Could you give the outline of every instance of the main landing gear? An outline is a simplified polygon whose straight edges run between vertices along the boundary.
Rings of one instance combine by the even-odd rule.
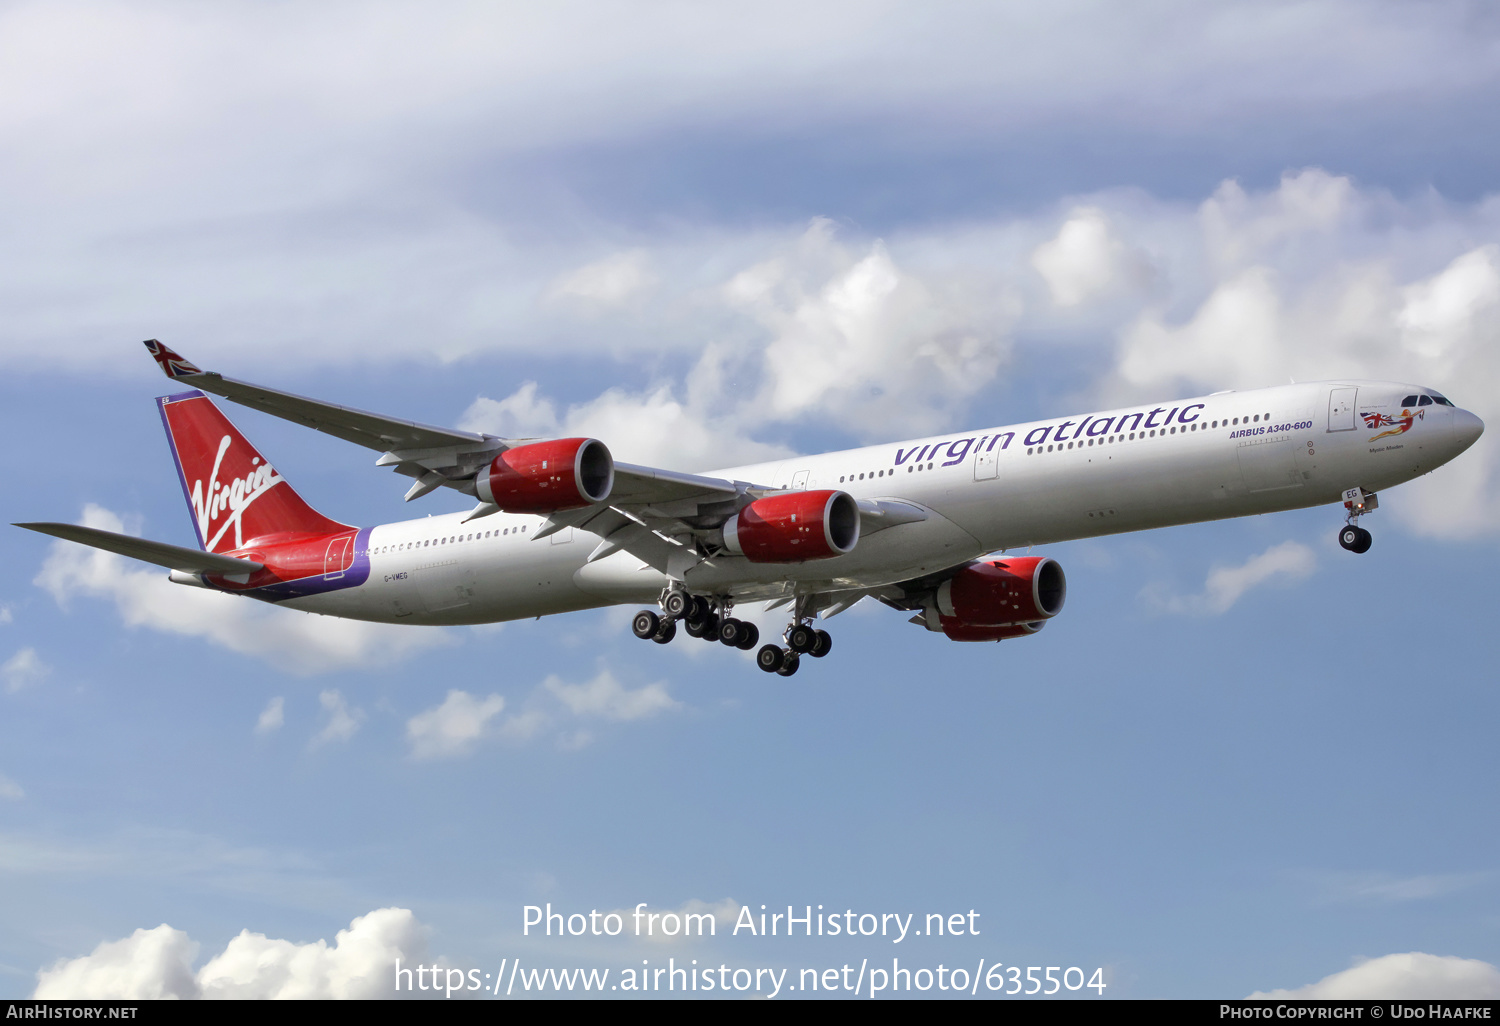
[[[1361,516],[1378,508],[1378,499],[1376,493],[1353,487],[1344,493],[1344,505],[1348,512],[1346,524],[1339,533],[1339,543],[1344,549],[1359,554],[1368,551],[1372,544],[1372,537],[1370,532],[1358,526],[1358,521]]]
[[[674,639],[679,621],[690,637],[719,642],[727,646],[747,651],[754,649],[761,638],[756,624],[732,618],[732,602],[726,598],[712,599],[673,589],[664,593],[660,602],[662,614],[649,610],[642,610],[633,617],[632,631],[639,638],[665,645]],[[784,631],[785,647],[767,643],[757,652],[757,664],[762,670],[788,677],[796,673],[803,654],[819,659],[831,652],[832,638],[826,631],[815,629],[806,621],[811,618],[800,614]]]
[[[791,676],[797,672],[802,654],[821,659],[831,651],[832,640],[828,632],[814,629],[805,623],[795,622],[784,631],[785,648],[770,644],[763,646],[757,654],[757,664],[763,671],[776,673],[783,676]]]
[[[729,617],[732,606],[728,599],[711,600],[703,596],[694,596],[678,590],[665,592],[661,600],[662,616],[651,610],[642,610],[633,617],[632,631],[639,638],[666,645],[675,637],[678,621],[683,624],[685,632],[691,637],[709,641],[717,641],[727,646],[744,650],[751,650],[759,640],[759,631],[755,624]]]

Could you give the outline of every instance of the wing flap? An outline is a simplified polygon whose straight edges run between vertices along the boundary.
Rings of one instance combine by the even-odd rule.
[[[190,573],[247,574],[262,570],[264,565],[256,562],[72,524],[38,522],[12,525],[62,539],[87,545],[171,569]]]

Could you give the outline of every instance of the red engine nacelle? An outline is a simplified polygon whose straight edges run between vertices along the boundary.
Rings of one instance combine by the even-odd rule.
[[[1001,626],[968,624],[950,617],[940,617],[942,632],[951,640],[965,642],[993,642],[1035,634],[1046,625],[1046,621],[1041,621]]]
[[[972,562],[938,587],[935,600],[946,633],[949,620],[971,627],[989,626],[1028,625],[1055,616],[1063,607],[1066,594],[1066,581],[1061,566],[1046,556]]]
[[[606,446],[594,438],[569,438],[536,443],[512,448],[496,456],[487,470],[478,476],[475,483],[479,498],[507,512],[541,514],[577,508],[606,500],[612,491],[614,476],[613,458]]]
[[[728,551],[759,563],[787,563],[833,557],[851,552],[858,540],[860,523],[858,504],[848,493],[834,490],[815,490],[770,495],[755,501],[727,521],[723,527],[724,544]]]

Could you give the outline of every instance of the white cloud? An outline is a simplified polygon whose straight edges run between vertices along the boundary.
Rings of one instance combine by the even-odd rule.
[[[100,999],[145,1000],[194,998],[201,995],[190,964],[197,953],[197,945],[183,932],[163,924],[153,929],[138,929],[127,939],[102,943],[89,955],[70,960],[63,960],[38,973],[38,982],[32,998],[46,1000],[69,999]]]
[[[281,669],[304,675],[354,667],[386,664],[448,640],[441,630],[366,623],[272,607],[253,600],[170,583],[164,570],[140,568],[140,564],[123,557],[75,543],[55,540],[35,581],[63,607],[78,596],[112,599],[125,625],[205,639],[230,650],[264,660]],[[120,516],[90,503],[79,523],[117,533],[125,530]]]
[[[1149,282],[1151,275],[1150,263],[1137,251],[1130,250],[1113,232],[1105,213],[1096,207],[1082,207],[1072,211],[1055,238],[1037,247],[1031,258],[1032,264],[1045,280],[1057,305],[1063,307],[1076,306],[1124,287],[1140,287]]]
[[[688,469],[709,469],[777,459],[789,454],[786,447],[757,440],[754,435],[770,426],[819,419],[868,438],[940,428],[958,406],[985,387],[1010,356],[1009,331],[1020,311],[1019,291],[990,275],[972,275],[965,256],[932,258],[918,245],[912,253],[922,270],[902,269],[880,239],[845,246],[829,220],[818,218],[797,234],[754,239],[758,259],[682,300],[674,330],[696,327],[712,335],[695,343],[696,356],[677,382],[661,382],[639,391],[614,388],[562,412],[530,382],[501,400],[481,396],[464,414],[462,426],[510,437],[585,435],[603,438],[621,460]]]
[[[1289,541],[1278,544],[1238,566],[1215,566],[1209,571],[1202,593],[1189,596],[1164,596],[1159,588],[1148,589],[1144,594],[1148,601],[1168,612],[1217,615],[1226,612],[1249,590],[1272,581],[1293,581],[1308,577],[1316,567],[1316,556],[1313,550],[1300,543]]]
[[[5,604],[0,604],[0,625],[8,624],[13,622],[13,615],[12,606]]]
[[[566,705],[569,710],[576,715],[623,721],[629,721],[649,717],[665,711],[678,709],[682,706],[668,694],[664,682],[658,682],[633,690],[625,687],[605,668],[590,681],[576,685],[568,684],[555,676],[549,676],[542,686]]]
[[[90,955],[60,962],[39,972],[36,999],[151,999],[172,998],[277,999],[369,999],[395,996],[394,968],[397,958],[405,965],[416,965],[425,958],[425,930],[410,910],[385,907],[353,920],[348,929],[339,931],[331,947],[325,939],[301,945],[244,930],[195,973],[191,966],[199,948],[187,935],[164,924],[152,930],[138,930],[129,938],[100,944]]]
[[[1500,202],[1487,201],[1466,209],[1419,201],[1401,203],[1378,191],[1361,191],[1348,179],[1312,169],[1286,175],[1276,189],[1254,195],[1229,182],[1201,205],[1194,221],[1177,223],[1164,211],[1157,221],[1158,240],[1181,273],[1170,303],[1150,306],[1120,330],[1115,378],[1101,384],[1101,395],[1120,399],[1162,394],[1166,390],[1244,388],[1301,380],[1372,378],[1435,386],[1491,424],[1500,418],[1500,351],[1492,343],[1500,327]],[[1458,538],[1495,532],[1498,522],[1488,513],[1500,499],[1500,449],[1487,438],[1448,466],[1405,487],[1391,514],[1420,533]],[[1167,313],[1185,307],[1186,316]]]
[[[648,289],[656,283],[657,277],[652,269],[649,255],[641,248],[616,254],[604,259],[581,267],[558,278],[547,292],[553,298],[571,297],[592,301],[602,305],[617,305]]]
[[[311,745],[315,747],[335,741],[347,742],[357,731],[364,717],[363,711],[357,708],[352,708],[338,689],[328,689],[319,693],[319,702],[328,715],[328,720],[321,731],[312,738]]]
[[[22,787],[8,776],[0,773],[0,799],[15,800],[21,800],[26,796]]]
[[[1252,993],[1250,999],[1333,1000],[1418,1000],[1422,999],[1479,1000],[1500,998],[1500,969],[1484,961],[1412,952],[1374,958],[1300,988]]]
[[[466,692],[451,689],[442,703],[411,718],[407,724],[407,737],[414,758],[421,759],[449,757],[469,754],[480,739],[492,732],[491,722],[504,710],[505,700],[501,695],[492,694],[481,700]]]
[[[284,725],[284,697],[278,696],[271,699],[258,718],[255,730],[256,734],[267,734],[279,729]]]
[[[51,668],[41,661],[34,648],[28,647],[19,650],[0,667],[0,679],[4,679],[6,691],[13,693],[29,685],[37,683],[50,674]]]
[[[442,703],[418,713],[407,722],[407,740],[414,759],[457,757],[470,754],[480,743],[493,738],[521,742],[555,728],[557,744],[564,750],[577,750],[594,741],[594,731],[570,722],[571,718],[624,722],[640,720],[684,707],[667,692],[665,681],[633,689],[624,686],[608,669],[603,669],[592,680],[571,685],[555,675],[549,676],[524,699],[518,712],[503,714],[510,704],[496,693],[482,699],[461,690],[451,689]]]

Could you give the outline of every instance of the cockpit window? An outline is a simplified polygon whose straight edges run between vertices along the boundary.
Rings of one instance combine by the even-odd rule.
[[[1433,402],[1437,404],[1446,406],[1453,407],[1451,401],[1441,395],[1433,394],[1432,397]]]
[[[1406,397],[1401,401],[1401,405],[1405,407],[1413,407],[1417,405],[1418,399],[1417,395],[1413,394]]]
[[[1428,406],[1432,405],[1432,398],[1426,395],[1422,395],[1419,400],[1419,406]]]

